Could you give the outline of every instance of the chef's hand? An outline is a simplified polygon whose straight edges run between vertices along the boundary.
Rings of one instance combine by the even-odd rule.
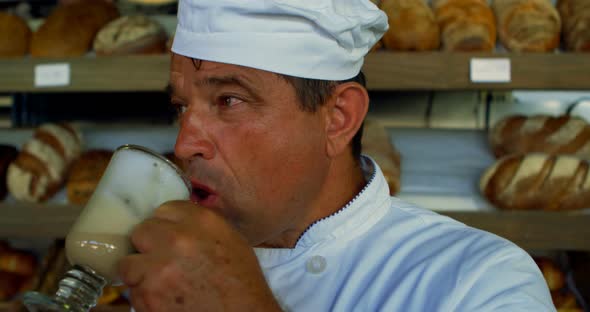
[[[154,215],[137,226],[132,233],[131,239],[138,253],[127,256],[120,261],[119,266],[120,277],[130,289],[130,300],[136,312],[167,311],[241,311],[245,310],[260,311],[279,311],[280,309],[265,280],[252,249],[244,238],[236,231],[220,216],[189,201],[173,201],[164,204],[155,211]]]

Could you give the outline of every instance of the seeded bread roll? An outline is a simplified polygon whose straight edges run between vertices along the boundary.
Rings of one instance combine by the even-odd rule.
[[[573,155],[590,160],[590,126],[584,119],[567,115],[556,117],[545,115],[526,116],[520,115],[514,115],[504,118],[497,122],[491,130],[489,136],[489,140],[492,150],[496,157],[501,157],[505,155],[516,153],[522,154],[524,153],[539,152],[551,154],[566,154]]]
[[[109,163],[112,156],[113,152],[109,150],[90,150],[83,153],[73,164],[70,170],[66,185],[68,201],[73,204],[82,205],[86,204],[93,193]]]
[[[9,165],[7,176],[7,185],[10,192],[16,199],[31,202],[42,202],[54,195],[62,186],[65,180],[66,173],[73,161],[80,155],[82,148],[82,138],[80,132],[68,124],[45,124],[39,127],[35,132],[32,139],[26,142],[15,160]]]
[[[110,22],[99,31],[94,41],[93,46],[97,55],[115,55],[138,54],[158,54],[166,52],[166,46],[167,36],[163,27],[156,21],[146,16],[140,15],[134,15],[132,16],[123,16]]]
[[[497,20],[499,37],[501,42],[508,50],[516,52],[545,52],[552,51],[559,45],[561,29],[561,20],[559,14],[556,9],[549,0],[493,0],[492,7],[495,13]]]
[[[485,197],[498,208],[512,210],[546,210],[557,211],[590,208],[590,175],[588,171],[589,165],[588,161],[567,155],[553,156],[545,154],[537,154],[517,155],[513,154],[502,158],[486,170],[480,181],[480,190]]]
[[[101,0],[85,0],[57,6],[40,27],[33,35],[31,45],[31,55],[35,57],[68,57],[84,55],[91,47],[96,34],[105,24],[119,16],[117,8],[111,3]]]
[[[400,154],[393,145],[385,128],[376,120],[369,119],[365,120],[362,141],[362,153],[367,155],[374,159],[381,169],[389,186],[390,194],[393,195],[399,191],[401,186],[401,158]]]
[[[494,15],[486,0],[434,0],[433,7],[436,18],[441,30],[442,44],[443,51],[491,51],[495,48],[496,40],[496,25]]]
[[[29,52],[29,45],[31,36],[31,32],[26,22],[21,18],[12,14],[0,12],[0,58],[7,57],[21,57],[27,55]]]
[[[431,9],[424,0],[383,0],[380,5],[381,9],[387,14],[390,27],[388,31],[383,35],[382,41],[385,47],[391,50],[414,51],[425,51],[438,49],[440,42],[440,33],[438,24]]]
[[[566,49],[570,51],[583,52],[590,52],[590,1],[586,0],[558,0],[557,6],[562,22],[563,36]]]

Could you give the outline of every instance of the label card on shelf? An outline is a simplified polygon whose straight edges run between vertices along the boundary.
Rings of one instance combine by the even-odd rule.
[[[511,80],[511,66],[510,59],[504,58],[472,58],[470,64],[470,80],[474,83],[509,83]]]
[[[40,64],[35,66],[34,73],[34,83],[35,87],[55,87],[68,86],[70,83],[70,63],[53,63],[51,64]]]

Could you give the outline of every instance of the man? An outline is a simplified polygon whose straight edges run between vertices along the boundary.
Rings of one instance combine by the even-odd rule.
[[[120,261],[120,275],[131,290],[131,302],[137,311],[543,311],[554,311],[544,279],[529,256],[510,242],[390,197],[381,169],[371,159],[359,156],[359,136],[369,101],[360,70],[364,55],[387,29],[387,17],[368,0],[271,0],[265,1],[181,0],[171,67],[172,103],[179,109],[180,127],[174,152],[184,161],[194,189],[191,201],[166,203],[132,232],[132,241],[138,252]]]

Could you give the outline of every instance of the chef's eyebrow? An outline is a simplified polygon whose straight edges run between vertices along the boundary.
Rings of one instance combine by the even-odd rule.
[[[239,87],[243,89],[251,95],[256,95],[261,93],[255,86],[255,84],[251,83],[248,79],[242,76],[238,75],[228,75],[226,76],[213,76],[193,81],[193,84],[198,87],[207,86],[216,86],[214,87],[223,86],[235,86]]]

